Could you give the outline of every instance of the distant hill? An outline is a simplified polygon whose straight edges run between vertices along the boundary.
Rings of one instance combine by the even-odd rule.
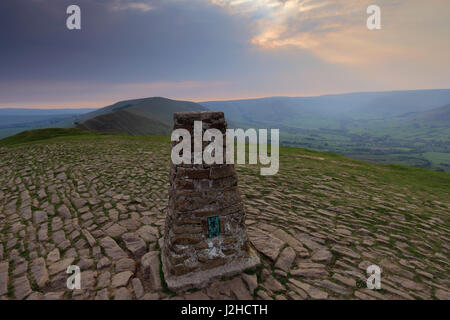
[[[68,127],[72,125],[76,117],[82,114],[94,111],[96,109],[42,109],[20,108],[0,108],[0,138],[12,135],[21,131],[34,129],[54,127]]]
[[[356,93],[310,97],[277,97],[243,100],[201,102],[206,108],[223,111],[233,126],[247,128],[280,128],[280,140],[281,144],[339,153],[356,158],[380,163],[401,163],[426,168],[431,168],[450,172],[450,89],[426,90]]]
[[[104,132],[124,133],[136,135],[169,135],[173,126],[173,112],[199,111],[206,110],[206,108],[193,102],[173,100],[159,97],[122,101],[112,105],[78,117],[76,127],[83,129]]]
[[[421,112],[433,109],[450,103],[450,89],[436,90],[397,91],[389,92],[374,92],[327,95],[312,97],[273,97],[256,99],[200,102],[206,108],[223,111],[226,117],[243,124],[264,123],[268,124],[285,125],[304,128],[309,126],[310,121],[314,120],[314,128],[317,120],[333,121],[333,126],[338,125],[343,120],[374,120],[388,118],[414,112]]]
[[[77,125],[78,128],[93,131],[106,132],[125,133],[135,135],[169,135],[170,127],[163,123],[144,116],[140,116],[126,110],[119,110],[114,112],[100,115],[85,121]]]
[[[444,123],[449,124],[450,122],[450,104],[444,106],[430,110],[422,112],[418,112],[412,113],[405,115],[406,118],[411,121],[424,122],[429,123],[427,124],[440,123]]]

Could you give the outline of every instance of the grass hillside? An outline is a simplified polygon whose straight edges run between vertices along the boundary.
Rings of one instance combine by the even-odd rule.
[[[198,111],[207,110],[202,106],[193,102],[183,101],[179,101],[158,97],[133,100],[122,101],[110,106],[95,111],[81,116],[77,120],[79,128],[103,132],[110,132],[125,133],[139,135],[169,135],[172,127],[173,117],[173,112],[192,111]]]
[[[0,140],[0,145],[7,146],[36,142],[44,140],[53,139],[64,137],[92,136],[96,136],[97,133],[76,128],[48,128],[42,129],[30,130],[24,131],[12,136],[7,137]]]
[[[449,203],[450,174],[397,165],[378,165],[350,159],[343,156],[297,148],[281,147],[280,152],[280,172],[274,176],[260,176],[258,165],[237,165],[240,191],[244,200],[249,238],[262,258],[263,264],[257,271],[218,280],[205,289],[176,295],[152,284],[144,274],[135,250],[161,251],[157,243],[163,232],[168,201],[170,152],[170,140],[166,137],[149,137],[118,134],[99,134],[72,129],[37,131],[0,141],[0,273],[6,281],[8,290],[0,294],[1,299],[15,299],[52,297],[58,299],[112,299],[116,297],[163,299],[181,298],[286,299],[450,299],[449,235],[450,231]],[[71,264],[82,265],[83,290],[70,291],[66,287],[66,267]],[[366,267],[374,263],[382,268],[381,291],[365,289]],[[115,284],[126,275],[129,281],[119,288]]]
[[[125,133],[135,135],[169,135],[171,131],[170,126],[166,124],[145,116],[141,116],[127,110],[119,110],[114,112],[106,114],[103,114],[87,120],[77,125],[78,128],[88,130],[103,132]]]
[[[450,123],[450,104],[449,104],[442,107],[418,113],[416,113],[408,114],[407,116],[410,120],[411,121],[419,122],[418,125],[422,121],[433,124],[434,123]]]

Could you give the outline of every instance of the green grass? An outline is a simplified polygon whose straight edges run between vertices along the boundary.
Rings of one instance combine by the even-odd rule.
[[[449,153],[431,152],[427,152],[422,155],[426,158],[426,159],[432,162],[439,163],[450,163],[450,155]]]
[[[46,142],[55,140],[78,139],[82,138],[87,139],[95,139],[106,138],[110,136],[119,137],[117,138],[123,137],[129,139],[146,140],[164,142],[170,142],[170,138],[163,136],[133,136],[124,134],[110,133],[102,133],[74,128],[49,128],[45,129],[41,129],[24,131],[18,134],[0,140],[0,146],[14,146],[32,143]]]
[[[48,128],[46,129],[28,130],[6,138],[0,140],[0,145],[10,146],[15,145],[32,142],[51,139],[56,138],[73,136],[90,135],[98,135],[95,133],[91,132],[74,128],[67,128],[69,129],[61,128]]]

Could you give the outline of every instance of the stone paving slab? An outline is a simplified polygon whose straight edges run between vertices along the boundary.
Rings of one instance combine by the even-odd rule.
[[[239,184],[245,203],[249,236],[265,266],[257,270],[229,278],[218,279],[203,289],[177,294],[167,291],[161,279],[158,242],[163,233],[168,200],[168,175],[170,144],[147,139],[108,136],[95,139],[76,139],[26,145],[0,149],[0,299],[94,299],[98,300],[121,299],[431,299],[450,299],[449,225],[449,200],[427,191],[414,191],[406,186],[380,183],[375,173],[359,171],[358,164],[324,157],[319,160],[307,155],[281,155],[280,172],[277,176],[261,178],[258,166],[237,166]],[[376,291],[365,288],[366,269],[371,263],[382,267],[382,290]],[[82,272],[82,289],[67,290],[67,265],[79,265]],[[141,262],[148,254],[158,257]]]

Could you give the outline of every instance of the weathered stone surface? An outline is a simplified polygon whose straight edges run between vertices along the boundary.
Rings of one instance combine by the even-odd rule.
[[[33,300],[31,301],[38,300],[42,300],[44,299],[44,295],[42,293],[38,292],[33,292],[25,299],[28,300]]]
[[[343,276],[339,274],[335,273],[332,278],[352,288],[355,288],[356,286],[356,280],[352,278]]]
[[[45,300],[62,300],[64,297],[64,291],[59,291],[61,292],[49,292],[44,295],[42,299]]]
[[[97,272],[88,270],[89,271],[85,271],[81,272],[81,288],[84,290],[94,290],[97,276]]]
[[[318,281],[317,283],[319,286],[338,294],[345,296],[353,292],[348,288],[328,280],[320,280],[322,281]]]
[[[187,293],[184,297],[184,299],[187,300],[210,300],[210,297],[204,293],[200,291],[195,291],[197,292]]]
[[[274,236],[288,244],[295,252],[297,252],[300,257],[308,257],[309,255],[308,251],[305,249],[301,242],[285,231],[281,229],[276,229],[273,233]]]
[[[35,224],[39,224],[48,220],[48,217],[46,212],[42,211],[35,211],[33,215]]]
[[[231,176],[235,174],[234,166],[229,165],[225,165],[221,167],[212,167],[210,173],[210,178],[213,179],[218,179],[225,178]]]
[[[102,273],[98,276],[97,283],[97,288],[101,288],[100,289],[104,288],[109,287],[109,286],[111,282],[111,275],[109,271],[107,271]]]
[[[114,240],[110,237],[106,237],[102,239],[101,238],[100,243],[101,245],[104,249],[106,253],[110,258],[114,259],[118,259],[122,258],[127,257],[127,255],[124,250],[120,248]]]
[[[120,236],[128,230],[126,228],[119,225],[117,224],[115,224],[106,230],[106,234],[110,236],[111,237],[118,237]]]
[[[233,293],[237,300],[251,300],[252,296],[249,291],[240,277],[235,277],[235,278],[229,281],[229,286],[232,293]]]
[[[435,294],[436,298],[440,300],[450,300],[450,291],[442,290],[443,289],[438,289]]]
[[[84,271],[92,268],[94,264],[94,263],[93,259],[89,259],[82,257],[77,264],[80,268],[80,269]]]
[[[107,258],[106,257],[102,257],[98,262],[97,265],[97,269],[102,269],[111,265],[111,261]]]
[[[262,290],[258,290],[257,293],[257,297],[258,295],[259,299],[264,300],[273,300],[267,293],[266,291]]]
[[[74,259],[75,258],[71,257],[54,263],[49,266],[48,271],[49,275],[54,275],[63,272],[65,273],[68,267],[73,263]]]
[[[67,206],[63,204],[59,207],[58,207],[57,211],[60,216],[66,219],[70,219],[72,216]]]
[[[88,202],[84,199],[78,198],[79,199],[74,199],[73,202],[74,206],[78,209],[79,209],[86,205],[87,203]]]
[[[84,235],[88,242],[91,247],[94,247],[96,245],[96,241],[94,237],[92,236],[90,232],[86,230],[82,230],[83,235]]]
[[[242,278],[246,283],[249,289],[250,294],[253,295],[255,289],[257,288],[258,284],[257,277],[255,274],[251,275],[244,273],[242,274]]]
[[[157,293],[147,293],[139,300],[159,300],[160,298],[159,294]]]
[[[150,252],[144,255],[141,260],[141,264],[144,276],[145,277],[150,280],[151,285],[153,290],[157,291],[162,289],[160,274],[160,262],[158,252]]]
[[[60,252],[58,248],[54,248],[47,256],[47,264],[52,264],[60,259]]]
[[[21,300],[28,296],[32,291],[30,285],[29,281],[26,276],[22,276],[13,280],[14,288],[14,294],[16,298],[17,299]]]
[[[146,245],[144,241],[138,236],[133,233],[126,233],[122,235],[122,238],[128,250],[136,257],[140,257],[145,254],[146,250]]]
[[[95,300],[109,300],[109,293],[107,288],[106,288],[99,290],[96,295],[95,298]]]
[[[4,262],[0,263],[0,297],[6,294],[8,289],[8,275],[9,263],[7,262]]]
[[[52,234],[52,238],[53,240],[58,246],[67,240],[66,237],[65,232],[62,230],[58,230],[60,231],[57,231]]]
[[[130,271],[134,273],[136,268],[136,262],[132,259],[126,258],[122,258],[116,261],[115,264],[115,272],[117,272]]]
[[[267,289],[273,291],[271,292],[284,291],[285,289],[285,287],[271,275],[264,281],[263,286]]]
[[[257,250],[269,258],[274,262],[278,256],[281,249],[285,243],[279,239],[274,237],[267,233],[256,229],[252,229],[249,233],[250,240]]]
[[[320,249],[314,252],[311,257],[311,260],[315,262],[322,262],[327,263],[331,261],[332,257],[332,253],[328,250],[324,248],[322,249]]]
[[[143,226],[137,230],[137,234],[146,242],[152,242],[157,240],[158,236],[158,230],[154,227],[147,225]]]
[[[336,245],[332,247],[331,250],[339,253],[343,255],[347,256],[351,258],[359,259],[360,257],[361,256],[357,253],[350,249],[339,245]]]
[[[317,269],[313,268],[309,269],[302,269],[292,270],[290,275],[303,277],[308,278],[320,278],[328,276],[328,275],[327,271],[323,269]]]
[[[49,280],[49,277],[44,258],[37,258],[32,262],[31,267],[31,273],[37,285],[41,288],[42,288],[46,285]]]
[[[318,289],[314,287],[310,287],[308,288],[310,289],[306,290],[309,296],[313,299],[318,299],[322,300],[328,298],[328,293],[325,291]]]
[[[131,300],[132,298],[130,291],[126,288],[122,287],[114,291],[114,300]]]
[[[163,271],[169,288],[176,291],[187,289],[191,287],[205,287],[208,282],[225,275],[233,275],[248,268],[254,268],[259,262],[259,257],[250,250],[244,218],[245,218],[243,203],[237,185],[237,176],[234,165],[221,163],[206,163],[203,159],[199,163],[193,166],[187,163],[177,164],[172,164],[170,174],[169,204],[163,240],[159,247],[163,248],[162,255]],[[225,133],[227,126],[223,112],[205,111],[206,112],[174,113],[174,129],[185,129],[191,132],[198,130],[204,131],[210,128]],[[208,153],[210,148],[205,142],[201,147],[204,152]],[[197,158],[194,150],[191,156]]]
[[[111,287],[113,288],[117,288],[122,286],[126,286],[133,275],[134,274],[130,271],[125,271],[114,275],[112,279]]]
[[[286,247],[281,253],[276,262],[275,267],[283,270],[287,272],[289,271],[294,261],[296,256],[295,251],[290,247]]]
[[[141,298],[144,294],[144,289],[141,282],[138,278],[134,278],[133,280],[132,278],[132,285],[134,293],[137,299]]]
[[[13,271],[13,275],[16,276],[23,275],[26,271],[27,273],[28,267],[28,263],[27,261],[23,261],[22,263],[16,265]]]

